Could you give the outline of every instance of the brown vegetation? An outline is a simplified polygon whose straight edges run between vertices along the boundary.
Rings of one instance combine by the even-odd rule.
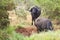
[[[16,29],[16,32],[19,33],[23,34],[25,36],[29,36],[34,33],[37,33],[37,29],[34,27],[28,27],[22,28],[24,27],[20,27]]]

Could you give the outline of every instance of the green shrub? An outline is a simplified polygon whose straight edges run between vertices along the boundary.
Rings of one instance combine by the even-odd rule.
[[[4,28],[8,27],[10,22],[9,21],[9,13],[8,15],[7,10],[11,10],[15,8],[15,6],[13,2],[13,0],[1,0],[0,3],[0,29],[4,29]]]
[[[0,40],[8,40],[9,38],[9,36],[5,31],[1,30],[0,31]]]
[[[60,30],[56,31],[52,31],[46,32],[42,32],[38,34],[34,34],[32,35],[28,38],[26,39],[31,40],[60,40]]]
[[[11,36],[8,38],[11,40],[24,40],[25,37],[22,35],[18,33],[14,32],[12,32]]]
[[[6,10],[2,10],[1,8],[0,13],[0,29],[2,29],[6,28],[9,24],[9,17],[8,19],[9,16]]]

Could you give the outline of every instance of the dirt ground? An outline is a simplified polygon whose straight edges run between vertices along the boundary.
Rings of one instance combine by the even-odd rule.
[[[37,33],[37,28],[33,26],[28,26],[30,27],[20,27],[15,30],[17,31],[15,32],[20,33],[25,36],[29,36],[34,33]]]

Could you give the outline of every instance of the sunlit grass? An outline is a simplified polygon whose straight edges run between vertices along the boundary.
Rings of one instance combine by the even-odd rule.
[[[52,31],[46,32],[42,32],[38,34],[34,34],[27,38],[29,40],[60,40],[60,31],[58,30],[56,31]]]
[[[17,33],[14,31],[15,30],[14,27],[11,26],[10,27],[8,27],[8,29],[5,30],[5,31],[4,30],[0,32],[3,32],[4,34],[2,34],[0,35],[1,38],[4,38],[5,40],[60,40],[60,30],[56,30],[56,31],[40,32],[40,33],[34,33],[34,34],[32,34],[29,38],[28,36],[23,36],[22,34],[19,33]],[[5,38],[7,34],[8,37],[7,38]],[[4,32],[3,31],[4,31]]]

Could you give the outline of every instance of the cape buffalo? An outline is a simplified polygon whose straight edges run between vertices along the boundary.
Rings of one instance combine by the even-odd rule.
[[[30,9],[30,10],[32,18],[32,23],[31,23],[33,26],[33,21],[35,21],[35,19],[39,17],[41,13],[41,8],[37,7],[39,6],[35,6]]]
[[[39,17],[35,20],[34,24],[37,28],[38,32],[40,31],[44,31],[45,29],[45,31],[49,30],[53,30],[52,23],[49,19],[45,18],[41,18]]]

